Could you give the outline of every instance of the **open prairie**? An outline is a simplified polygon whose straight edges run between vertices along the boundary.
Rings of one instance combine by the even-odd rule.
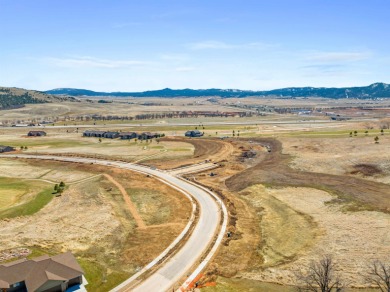
[[[152,178],[147,178],[143,175],[123,170],[105,168],[92,165],[81,165],[68,163],[50,162],[43,164],[39,161],[10,159],[1,158],[0,163],[0,179],[2,183],[0,190],[0,229],[2,235],[0,255],[8,255],[8,251],[23,247],[28,249],[31,256],[47,253],[52,254],[68,250],[75,253],[85,271],[91,291],[106,291],[136,272],[164,250],[186,225],[191,206],[189,202],[183,195]],[[59,196],[53,193],[54,184],[64,181],[67,189]],[[50,200],[42,202],[35,202],[42,189]],[[11,212],[16,208],[24,205],[24,209],[31,210],[35,208],[31,213]],[[134,210],[129,209],[124,196],[128,196],[135,206]],[[6,256],[7,261],[12,258]]]
[[[335,167],[351,167],[368,163],[372,157],[372,165],[379,161],[382,154],[383,162],[387,162],[388,132],[379,138],[385,143],[375,144],[373,136],[349,137],[348,133],[339,136],[338,131],[325,133],[315,132],[280,135],[281,144],[270,138],[230,139],[235,149],[231,157],[221,159],[219,163],[222,167],[213,172],[215,176],[210,178],[209,173],[196,175],[196,180],[211,187],[225,198],[232,218],[229,229],[234,234],[221,248],[204,281],[213,281],[213,274],[221,275],[233,279],[220,278],[217,282],[217,288],[205,288],[206,291],[248,291],[245,289],[266,289],[258,291],[289,291],[291,285],[296,285],[296,272],[302,270],[322,255],[331,253],[337,264],[337,270],[350,287],[368,287],[366,278],[370,264],[377,259],[387,261],[390,250],[390,222],[389,207],[390,185],[388,181],[389,173],[386,167],[378,166],[380,172],[365,172],[365,168],[359,172],[336,172],[330,167],[332,158],[328,158],[329,164],[318,163],[319,157],[341,157],[341,159],[333,158]],[[249,149],[257,150],[257,156],[253,158],[243,158],[243,153]],[[315,144],[317,151],[327,153],[322,156],[317,156],[310,151]],[[265,146],[270,147],[270,152],[260,150]],[[351,166],[348,157],[354,157],[354,162]],[[303,157],[305,163],[304,168],[300,161]],[[262,287],[261,282],[270,283]],[[347,158],[343,161],[344,152]]]
[[[162,158],[166,160],[172,160],[182,157],[191,157],[194,151],[194,147],[190,144],[184,142],[172,141],[166,141],[159,139],[155,139],[147,141],[142,141],[111,139],[102,139],[91,137],[82,137],[82,132],[79,133],[75,132],[70,133],[63,129],[56,129],[46,130],[48,135],[44,137],[27,137],[27,130],[18,128],[16,131],[7,131],[0,135],[0,143],[12,146],[19,150],[21,146],[28,148],[22,152],[28,154],[51,154],[74,155],[81,155],[99,158],[107,157],[111,159],[125,160],[131,162],[140,161],[146,161],[155,158]]]
[[[229,211],[229,230],[231,237],[225,239],[201,283],[217,282],[216,286],[205,291],[291,291],[296,283],[296,271],[301,270],[322,254],[332,254],[337,264],[337,270],[350,287],[368,287],[365,278],[368,266],[374,259],[385,259],[390,253],[390,173],[389,130],[385,128],[382,135],[379,128],[386,125],[389,114],[387,101],[366,101],[365,106],[354,100],[335,100],[321,99],[316,106],[349,118],[333,121],[321,111],[309,115],[269,112],[264,115],[248,117],[218,117],[162,118],[145,120],[75,121],[71,118],[44,127],[47,137],[28,138],[25,133],[37,127],[0,127],[0,144],[14,146],[21,154],[54,154],[124,160],[144,164],[166,170],[211,160],[219,168],[186,176],[212,189],[224,199]],[[102,291],[129,276],[159,253],[185,225],[190,209],[189,203],[179,194],[155,181],[145,184],[144,176],[113,169],[107,170],[94,165],[85,166],[71,164],[1,159],[0,176],[4,183],[0,191],[0,213],[49,190],[60,181],[66,182],[67,189],[60,197],[50,196],[50,200],[43,200],[33,212],[20,217],[9,217],[0,222],[0,228],[13,239],[2,243],[6,250],[22,246],[31,249],[33,255],[45,252],[54,253],[70,248],[76,253],[88,275]],[[148,99],[149,105],[140,105],[148,101],[122,100],[107,104],[89,103],[50,104],[44,109],[33,105],[10,112],[1,118],[10,120],[12,115],[43,117],[50,111],[62,118],[86,114],[128,114],[169,112],[180,110],[257,111],[250,106],[264,106],[283,108],[302,108],[315,107],[316,100],[307,99],[297,100],[248,98],[244,99],[218,99],[217,103],[202,99],[195,105],[191,99],[179,99],[169,104],[171,99]],[[81,137],[84,129],[164,132],[167,137],[147,142]],[[183,137],[185,131],[196,127],[205,133],[204,138],[191,138]],[[381,107],[381,110],[359,110],[349,108],[354,106]],[[122,196],[127,193],[131,207]],[[16,178],[20,180],[20,185],[14,183]]]

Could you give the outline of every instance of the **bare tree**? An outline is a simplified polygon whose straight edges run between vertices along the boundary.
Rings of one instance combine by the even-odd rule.
[[[386,264],[378,260],[373,263],[367,277],[367,280],[378,288],[383,292],[390,292],[390,264]]]
[[[308,266],[307,271],[297,274],[298,283],[298,291],[323,292],[342,291],[343,285],[338,275],[334,272],[335,265],[330,255],[325,255],[317,262],[312,261],[310,265]]]

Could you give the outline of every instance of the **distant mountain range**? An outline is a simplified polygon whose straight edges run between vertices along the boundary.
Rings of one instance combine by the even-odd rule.
[[[42,103],[54,102],[67,101],[75,101],[75,98],[71,97],[63,96],[51,95],[43,92],[31,90],[27,90],[19,88],[7,87],[0,87],[0,110],[5,109],[19,108],[24,106],[25,104]]]
[[[170,89],[168,88],[160,90],[137,92],[98,92],[84,89],[62,88],[45,91],[45,93],[53,95],[59,95],[81,97],[87,97],[91,96],[100,97],[174,97],[220,97],[224,98],[257,96],[272,97],[279,97],[292,98],[305,97],[342,98],[358,98],[362,99],[377,98],[390,98],[390,85],[383,83],[375,83],[368,86],[362,87],[332,88],[320,87],[321,88],[309,87],[295,87],[278,89],[266,91],[257,91],[230,89]]]

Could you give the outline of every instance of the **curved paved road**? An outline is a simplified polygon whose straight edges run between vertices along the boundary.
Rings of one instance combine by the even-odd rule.
[[[149,174],[159,178],[191,194],[197,200],[200,207],[200,213],[199,220],[190,237],[178,252],[171,257],[164,265],[131,291],[164,291],[173,287],[177,288],[181,285],[178,281],[189,272],[191,267],[194,266],[210,245],[219,227],[221,217],[220,210],[222,202],[218,202],[208,194],[205,190],[187,182],[179,179],[165,172],[138,165],[123,162],[102,160],[87,158],[66,157],[47,155],[13,155],[7,154],[5,155],[0,155],[0,157],[15,157],[65,161],[69,162],[92,163],[108,166],[113,166]],[[126,287],[131,283],[125,283],[111,291],[130,291],[130,288]]]

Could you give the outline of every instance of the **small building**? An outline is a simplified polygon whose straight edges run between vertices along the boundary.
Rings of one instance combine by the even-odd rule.
[[[84,277],[84,272],[71,252],[67,252],[51,257],[46,255],[36,258],[30,260],[24,259],[11,262],[0,265],[0,290],[10,292],[34,291],[41,292],[60,292],[67,291],[67,289],[74,291],[85,291],[84,287],[87,283]]]
[[[331,116],[330,118],[331,120],[342,121],[348,120],[352,119],[348,117],[344,117],[339,115],[334,115],[336,116]]]
[[[39,136],[46,136],[46,132],[44,131],[29,131],[28,134],[28,136],[38,137]]]
[[[187,131],[185,134],[186,137],[199,137],[203,136],[203,132],[201,132],[198,130],[189,130],[191,131]]]
[[[119,134],[120,139],[126,140],[126,139],[130,140],[131,139],[137,138],[138,134],[137,136],[137,133],[133,132],[123,132]]]
[[[83,134],[84,137],[103,137],[106,132],[104,131],[100,131],[86,130],[88,131],[84,131]]]
[[[15,151],[15,148],[14,148],[10,146],[6,146],[0,145],[0,153]]]
[[[161,135],[159,135],[155,133],[148,132],[145,132],[141,133],[139,136],[138,134],[138,139],[142,140],[146,140],[159,137]]]
[[[103,135],[104,138],[108,138],[113,139],[118,138],[120,133],[118,132],[105,132]]]

